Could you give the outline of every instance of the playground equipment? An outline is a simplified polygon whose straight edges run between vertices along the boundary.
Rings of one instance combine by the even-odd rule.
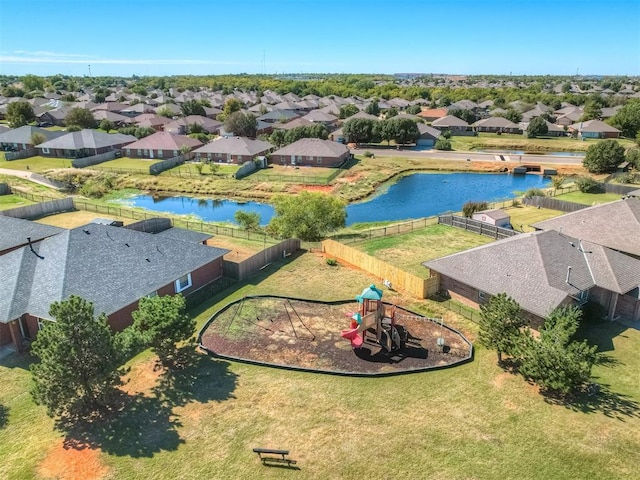
[[[396,306],[385,306],[382,301],[383,292],[373,284],[363,290],[361,294],[355,297],[361,306],[360,311],[349,315],[352,319],[351,328],[341,331],[341,337],[350,340],[352,348],[360,348],[367,342],[381,347],[387,354],[402,348],[402,343],[407,340],[401,335],[396,323]]]

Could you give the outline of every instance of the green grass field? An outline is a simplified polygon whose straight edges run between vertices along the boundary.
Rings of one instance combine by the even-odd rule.
[[[605,203],[620,200],[622,196],[620,194],[610,193],[584,193],[577,191],[555,196],[553,197],[560,200],[590,205]]]
[[[28,170],[40,173],[49,170],[54,169],[67,168],[71,167],[71,159],[46,157],[40,156],[35,156],[29,158],[11,161],[5,161],[4,156],[0,162],[0,168],[26,171]]]
[[[509,207],[504,209],[510,216],[511,225],[515,230],[527,232],[534,231],[535,229],[529,226],[538,222],[559,216],[563,214],[561,211],[541,208],[539,209],[532,206],[520,206],[518,207]]]
[[[198,174],[195,164],[189,163],[184,164],[159,174],[165,176],[178,174],[182,172],[190,174],[194,176]],[[240,167],[239,165],[229,164],[230,165],[216,164],[217,168],[214,175],[223,176],[233,175]],[[203,176],[210,176],[212,175],[210,166],[207,164],[203,164],[202,173]]]
[[[159,162],[158,160],[144,159],[133,158],[127,157],[123,157],[112,160],[95,166],[99,168],[110,169],[123,169],[146,170],[152,165]]]
[[[492,133],[481,133],[477,136],[452,136],[451,139],[453,149],[467,151],[471,150],[494,149],[519,150],[534,152],[586,151],[590,146],[602,140],[597,139],[591,139],[583,141],[568,137],[551,137],[528,139],[525,135],[511,134],[505,134],[499,135]],[[618,139],[619,143],[626,148],[633,146],[634,142],[624,139]]]
[[[24,206],[31,205],[36,203],[21,197],[13,195],[2,195],[0,198],[0,210],[5,210]]]
[[[408,233],[397,235],[377,238],[352,245],[357,249],[415,275],[425,278],[429,278],[429,270],[420,264],[425,261],[441,257],[491,242],[492,239],[459,229],[444,225],[431,225],[424,228]]]
[[[69,478],[83,466],[67,460],[93,458],[84,478],[125,479],[150,478],[283,479],[372,478],[499,479],[627,479],[640,477],[639,355],[640,332],[611,322],[592,328],[590,336],[598,340],[605,361],[593,370],[597,380],[606,386],[598,397],[582,398],[567,407],[544,399],[533,386],[497,367],[495,354],[477,346],[474,362],[456,368],[389,378],[363,379],[284,371],[203,357],[196,372],[175,391],[165,389],[164,404],[151,389],[159,384],[150,353],[144,353],[130,362],[131,370],[126,390],[134,396],[130,409],[89,432],[68,436],[68,440],[80,439],[88,448],[79,451],[61,449],[63,436],[53,429],[53,421],[30,399],[29,357],[14,355],[0,360],[0,402],[7,411],[6,425],[0,426],[0,477],[15,479],[52,478],[51,470],[43,467],[56,464]],[[228,301],[250,294],[280,294],[322,299],[351,298],[374,279],[360,272],[326,265],[323,258],[305,254],[266,271],[242,285],[226,298],[216,297],[196,311],[199,325]],[[253,446],[289,449],[300,470],[264,467],[252,450]],[[445,320],[475,340],[476,326],[447,313]],[[437,302],[407,302],[408,306],[438,315]]]

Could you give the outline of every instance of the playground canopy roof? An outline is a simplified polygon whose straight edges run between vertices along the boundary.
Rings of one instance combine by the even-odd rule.
[[[376,301],[382,300],[383,292],[379,289],[373,284],[368,287],[364,289],[360,295],[356,296],[356,300],[361,304],[365,299],[372,300],[378,300]]]

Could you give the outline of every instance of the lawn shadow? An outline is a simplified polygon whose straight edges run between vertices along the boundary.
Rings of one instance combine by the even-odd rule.
[[[0,430],[4,428],[7,424],[8,422],[8,416],[9,408],[2,404],[0,404]]]
[[[129,395],[119,390],[119,395],[110,411],[90,418],[79,419],[63,418],[56,421],[56,427],[66,434],[63,444],[65,448],[71,448],[79,450],[86,448],[100,449],[111,456],[152,457],[157,453],[176,450],[180,444],[185,442],[179,436],[177,429],[181,425],[172,415],[171,408],[158,398],[146,396],[142,394]]]
[[[630,327],[615,321],[590,321],[581,323],[579,330],[576,333],[576,339],[581,340],[586,339],[590,344],[598,346],[598,352],[608,352],[614,350],[613,339],[620,336],[625,339],[624,334]]]
[[[555,397],[550,395],[545,395],[545,401],[548,403],[562,405],[571,410],[586,413],[601,413],[610,418],[625,421],[626,418],[640,418],[640,404],[629,396],[611,391],[610,386],[606,384],[590,384],[581,391],[568,398]]]
[[[164,371],[153,390],[157,398],[170,408],[177,406],[182,406],[192,402],[206,403],[210,401],[221,402],[233,398],[233,392],[237,385],[237,375],[229,370],[230,362],[213,358],[195,351],[192,346],[187,346],[193,356],[186,367],[182,369]]]

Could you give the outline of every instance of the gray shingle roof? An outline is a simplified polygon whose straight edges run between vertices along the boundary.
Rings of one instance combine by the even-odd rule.
[[[436,127],[461,126],[470,126],[467,122],[454,116],[450,115],[445,116],[437,119],[432,122],[432,126]]]
[[[1,133],[0,134],[0,143],[32,144],[31,137],[34,133],[38,133],[44,135],[45,139],[50,140],[66,134],[68,132],[60,131],[50,131],[42,128],[27,125]]]
[[[181,228],[174,227],[164,230],[155,234],[156,235],[178,241],[182,241],[190,243],[200,244],[213,236],[212,234],[203,233],[190,230],[183,229]]]
[[[162,236],[120,228],[91,224],[58,234],[34,245],[34,254],[27,246],[0,257],[0,321],[5,322],[12,320],[25,313],[49,319],[49,308],[51,303],[62,300],[74,293],[94,303],[96,314],[103,312],[109,315],[166,285],[226,254],[228,250],[176,240]]]
[[[137,141],[136,137],[131,135],[117,134],[111,134],[89,129],[85,129],[75,132],[69,132],[59,137],[43,143],[37,146],[38,149],[47,148],[52,149],[75,150],[88,148],[89,149],[96,149],[114,146],[118,146],[127,144]]]
[[[629,198],[622,200],[594,206],[534,224],[534,228],[544,230],[561,230],[564,234],[636,256],[640,257],[640,198]]]
[[[45,238],[55,235],[64,231],[64,229],[57,227],[38,223],[22,219],[5,216],[0,214],[0,251],[2,251],[19,246],[28,244],[27,239],[29,236],[34,243]]]
[[[343,155],[349,151],[348,147],[342,144],[328,140],[323,140],[315,138],[303,138],[272,153],[272,155],[294,155],[298,156],[339,157]]]
[[[250,156],[261,155],[273,148],[271,143],[260,140],[256,140],[243,137],[222,137],[195,150],[196,153],[211,153]]]
[[[606,248],[572,238],[553,230],[518,235],[463,252],[423,263],[427,268],[493,295],[505,292],[519,303],[523,309],[544,318],[555,308],[570,298],[597,285],[608,290],[623,294],[640,285],[640,261]]]

